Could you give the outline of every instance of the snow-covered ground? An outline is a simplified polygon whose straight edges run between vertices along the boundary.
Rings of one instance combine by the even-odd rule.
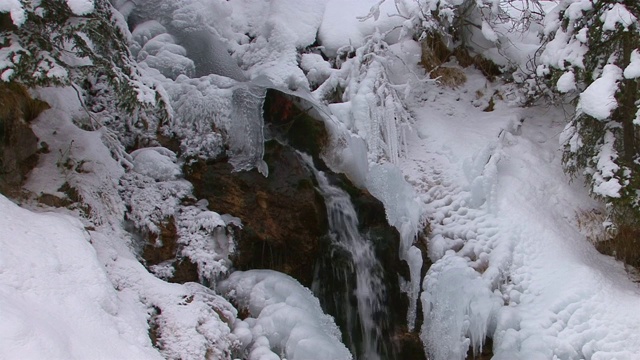
[[[263,119],[261,115],[264,87],[274,87],[312,103],[322,115],[333,139],[324,159],[333,170],[344,172],[384,203],[389,222],[401,231],[400,257],[410,265],[411,280],[402,286],[410,298],[408,325],[413,326],[420,285],[424,321],[420,334],[431,359],[464,359],[469,351],[479,351],[486,336],[492,337],[495,359],[640,359],[640,290],[619,262],[598,253],[587,239],[583,215],[604,210],[590,197],[580,178],[572,182],[562,171],[560,137],[566,121],[563,108],[538,106],[522,109],[514,86],[489,83],[477,70],[465,70],[467,82],[458,89],[448,89],[425,79],[417,35],[409,33],[417,24],[417,1],[335,0],[138,1],[114,1],[123,14],[135,11],[150,17],[130,34],[132,50],[149,80],[157,85],[171,105],[175,135],[183,138],[183,156],[217,157],[227,144],[242,169],[262,166]],[[44,206],[26,201],[24,210],[0,195],[0,358],[80,359],[91,358],[231,358],[236,355],[251,359],[349,358],[332,318],[322,313],[316,298],[293,279],[268,271],[235,272],[216,290],[194,283],[170,284],[149,273],[136,257],[136,241],[123,228],[123,217],[156,234],[158,222],[175,217],[184,255],[197,263],[200,277],[213,280],[229,271],[233,241],[223,230],[232,217],[213,213],[193,197],[195,205],[181,205],[177,199],[193,196],[191,186],[182,178],[180,158],[170,150],[154,146],[127,155],[106,127],[92,132],[75,126],[86,116],[73,88],[32,90],[52,107],[32,123],[33,131],[49,146],[24,188],[37,196],[43,194],[65,198],[64,188],[76,189],[83,204],[49,213]],[[472,38],[489,47],[483,54],[498,62],[524,65],[540,46],[535,28],[520,38],[510,33],[511,22],[493,28],[485,21]],[[636,50],[631,65],[622,72],[608,67],[581,99],[581,110],[599,118],[608,117],[616,78],[637,78],[640,61]],[[430,226],[429,256],[434,263],[424,279],[419,278],[423,258],[413,243],[423,215]],[[212,59],[195,59],[184,36],[194,30],[206,32]],[[0,0],[0,12],[9,12],[16,25],[24,22],[24,10],[18,1]],[[93,9],[91,0],[66,0],[77,16]],[[572,91],[576,87],[574,73],[567,72],[558,84],[558,91]],[[219,133],[211,133],[212,123],[232,136],[225,145]],[[318,52],[331,55],[343,54],[330,65]],[[215,291],[219,291],[245,309],[236,309]],[[170,274],[171,269],[159,266],[154,275]],[[333,93],[343,93],[337,102],[326,105]],[[494,44],[507,37],[511,43],[498,49]],[[249,310],[249,318],[239,320],[238,310]],[[411,96],[409,112],[404,106],[405,96]]]
[[[417,132],[409,138],[408,154],[400,165],[407,178],[415,187],[426,205],[432,232],[428,253],[434,262],[423,282],[422,302],[425,315],[422,338],[434,359],[463,359],[469,346],[478,350],[485,335],[492,334],[495,359],[635,359],[640,355],[640,287],[630,279],[622,264],[597,252],[578,226],[577,215],[598,209],[598,203],[590,199],[579,178],[572,182],[562,171],[559,137],[566,122],[562,109],[551,107],[518,108],[508,105],[513,96],[507,88],[493,88],[479,73],[467,72],[469,80],[462,88],[455,90],[432,87],[424,91],[414,103]],[[495,103],[495,111],[484,112],[492,93]]]

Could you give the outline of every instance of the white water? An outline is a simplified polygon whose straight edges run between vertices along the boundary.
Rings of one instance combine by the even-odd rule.
[[[380,353],[385,350],[381,341],[382,335],[383,323],[386,319],[386,310],[383,304],[385,291],[382,275],[382,267],[377,259],[371,242],[359,233],[357,214],[348,194],[340,188],[330,185],[325,175],[321,172],[314,170],[319,185],[319,189],[325,200],[328,215],[332,252],[331,261],[334,261],[334,252],[347,253],[350,258],[346,267],[338,264],[329,264],[333,272],[333,278],[340,282],[341,293],[336,293],[332,296],[336,309],[344,317],[343,332],[347,331],[348,346],[356,359],[376,360],[381,359]],[[322,287],[321,280],[316,279],[314,286],[316,290]],[[355,285],[351,280],[355,274]]]

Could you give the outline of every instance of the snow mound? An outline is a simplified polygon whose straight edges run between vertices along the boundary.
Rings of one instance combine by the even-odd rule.
[[[175,163],[176,159],[176,155],[170,149],[159,147],[157,148],[145,148],[137,150],[130,154],[133,159],[134,171],[152,178],[157,181],[166,181],[175,179],[181,174],[181,170],[178,164]]]
[[[238,304],[239,308],[248,310],[250,317],[242,321],[237,321],[234,327],[234,332],[250,356],[250,360],[286,358],[292,360],[331,360],[351,359],[352,355],[340,341],[341,334],[332,317],[323,313],[318,300],[309,290],[287,275],[269,270],[252,270],[244,272],[233,272],[227,280],[219,284],[219,289]]]
[[[144,317],[126,318],[127,308],[109,280],[90,243],[88,235],[79,222],[70,217],[49,213],[37,214],[19,207],[0,195],[0,228],[4,229],[0,241],[0,324],[0,357],[19,359],[72,359],[109,358],[162,359],[157,351],[152,348],[147,332],[147,324]]]

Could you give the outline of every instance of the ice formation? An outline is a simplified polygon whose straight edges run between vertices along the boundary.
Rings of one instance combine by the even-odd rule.
[[[317,298],[309,290],[287,275],[269,270],[251,270],[246,272],[238,271],[231,274],[227,280],[219,284],[219,290],[235,301],[239,308],[247,310],[250,316],[243,320],[236,320],[233,331],[250,360],[287,358],[293,360],[324,360],[328,359],[343,360],[351,360],[352,356],[340,340],[341,334],[332,317],[323,313]]]

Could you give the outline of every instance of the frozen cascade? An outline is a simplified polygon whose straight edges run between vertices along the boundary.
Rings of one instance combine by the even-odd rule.
[[[233,166],[235,171],[249,170],[256,167],[259,172],[266,177],[268,174],[268,168],[263,159],[264,151],[264,131],[263,106],[267,89],[265,87],[254,85],[250,83],[241,83],[234,89],[232,97],[233,106],[231,117],[234,120],[229,123],[229,143],[231,155],[229,162]]]
[[[331,254],[327,264],[318,266],[312,288],[317,296],[325,301],[331,301],[333,304],[325,304],[325,311],[333,313],[338,322],[342,322],[344,339],[356,359],[376,360],[389,357],[387,348],[382,339],[383,331],[387,326],[387,312],[383,302],[385,298],[386,289],[383,280],[383,269],[376,257],[371,242],[359,233],[357,214],[348,194],[340,188],[330,185],[324,173],[314,170],[321,191],[326,203],[329,223],[331,247]],[[331,271],[335,284],[333,289],[322,280],[328,278],[324,271]],[[318,278],[322,272],[322,279]]]

